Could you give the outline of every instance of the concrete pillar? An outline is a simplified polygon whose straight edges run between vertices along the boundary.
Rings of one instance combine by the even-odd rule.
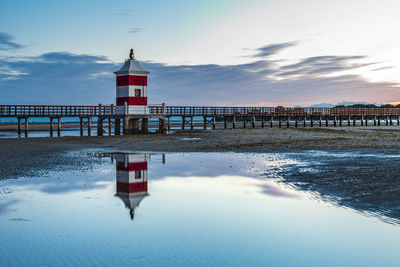
[[[297,129],[298,125],[298,116],[295,116],[295,126]]]
[[[185,128],[185,124],[186,120],[184,116],[182,116],[182,127],[181,127],[183,131]]]
[[[60,137],[61,133],[61,117],[56,118],[58,119],[57,132],[58,137]]]
[[[53,137],[53,119],[54,118],[50,117],[50,137]]]
[[[112,127],[111,118],[109,118],[108,121],[108,135],[111,136],[112,132]]]
[[[320,115],[319,118],[319,127],[322,127],[322,115]]]
[[[397,126],[399,126],[400,124],[400,116],[397,116]]]
[[[273,127],[273,123],[274,117],[272,116],[270,116],[270,127],[272,128]]]
[[[361,116],[361,126],[364,126],[364,116]]]
[[[255,128],[255,118],[253,115],[252,120],[252,128]]]
[[[337,116],[334,116],[334,127],[338,126],[337,125]]]
[[[278,116],[278,127],[281,128],[282,124],[281,116]]]
[[[365,116],[365,126],[368,126],[368,116]]]
[[[80,136],[83,136],[83,119],[84,118],[80,117]]]
[[[353,126],[356,126],[356,116],[353,116]]]
[[[351,124],[351,117],[349,114],[347,121],[349,128]]]
[[[265,127],[264,123],[265,125],[265,118],[263,115],[261,118],[261,127],[264,128]]]
[[[232,126],[234,130],[236,127],[236,116],[233,116],[233,119]]]
[[[287,119],[287,127],[290,127],[290,116],[288,116]]]
[[[18,136],[22,135],[21,134],[21,119],[22,118],[18,117]]]
[[[124,121],[124,134],[129,134],[127,135],[136,134],[139,132],[139,119],[135,118],[136,119],[129,119],[125,118]]]
[[[325,117],[325,124],[327,128],[329,125],[329,117],[327,114]]]
[[[164,116],[165,114],[165,103],[163,102],[162,104],[161,111]]]
[[[389,125],[388,116],[386,116],[385,121],[386,126]]]
[[[243,128],[246,128],[246,118],[247,117],[243,116]]]
[[[216,129],[216,118],[217,117],[213,116],[212,121],[212,128],[215,129]]]
[[[148,125],[148,118],[142,118],[141,121],[142,121],[142,125],[141,132],[143,133],[147,133],[149,132]]]
[[[91,136],[91,117],[88,117],[88,136]]]
[[[25,137],[28,137],[28,117],[25,117]]]
[[[97,136],[103,136],[103,118],[101,118],[99,117],[97,121]]]
[[[121,119],[119,118],[115,118],[114,126],[115,125],[114,131],[115,135],[120,135],[121,133]]]
[[[313,127],[314,120],[312,114],[310,117],[310,126]]]
[[[377,118],[375,114],[374,119],[374,126],[377,126],[377,123],[376,118]]]
[[[194,116],[191,116],[191,122],[190,127],[193,131],[194,127]]]
[[[307,116],[305,114],[303,124],[305,128],[306,126],[306,122]]]
[[[390,116],[390,124],[392,127],[393,123],[392,116]]]
[[[225,115],[224,117],[224,129],[228,128],[227,127],[227,119]]]
[[[168,131],[171,131],[171,117],[168,117],[167,120],[167,125]]]
[[[342,116],[339,116],[339,124],[341,128],[342,126]]]
[[[378,115],[377,120],[378,118],[378,126],[381,126],[381,119]]]
[[[166,132],[166,119],[164,118],[160,118],[159,121],[159,132],[165,134]]]

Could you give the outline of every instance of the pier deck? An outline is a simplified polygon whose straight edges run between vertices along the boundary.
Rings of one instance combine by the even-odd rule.
[[[309,108],[263,107],[212,107],[190,106],[170,106],[152,105],[148,106],[148,113],[137,115],[114,114],[115,106],[111,105],[83,106],[41,105],[0,105],[0,117],[18,118],[18,134],[21,134],[21,121],[24,120],[25,126],[25,135],[28,136],[28,118],[45,117],[49,118],[51,136],[53,131],[53,121],[57,120],[58,124],[57,131],[61,131],[61,118],[68,117],[80,118],[81,135],[83,135],[83,127],[87,126],[89,136],[91,127],[92,118],[97,118],[98,136],[103,134],[102,122],[108,119],[109,135],[113,126],[115,135],[121,134],[121,119],[123,123],[124,134],[130,134],[142,131],[147,132],[148,119],[155,118],[160,120],[159,131],[164,132],[171,129],[171,118],[176,117],[180,118],[182,129],[186,127],[193,129],[195,122],[194,118],[203,117],[203,128],[207,130],[208,124],[215,130],[217,122],[224,122],[224,128],[236,128],[238,123],[242,123],[244,129],[249,123],[253,129],[256,125],[273,127],[292,126],[297,127],[301,125],[305,127],[321,126],[365,126],[372,125],[376,126],[387,125],[400,125],[400,108],[357,108],[353,107]]]

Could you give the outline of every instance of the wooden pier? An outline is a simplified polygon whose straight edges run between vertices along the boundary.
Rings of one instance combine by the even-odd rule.
[[[181,125],[180,129],[194,129],[195,125],[201,119],[203,129],[211,128],[216,130],[217,124],[223,124],[223,128],[252,127],[297,127],[362,126],[400,125],[400,108],[364,108],[344,107],[322,108],[296,108],[274,107],[210,107],[188,106],[174,106],[152,105],[148,106],[148,114],[133,115],[129,114],[114,114],[115,106],[111,105],[83,106],[28,105],[0,105],[0,117],[16,118],[18,122],[18,134],[21,135],[23,121],[24,125],[24,135],[28,136],[29,125],[28,118],[49,118],[49,126],[50,136],[53,136],[53,130],[54,122],[57,122],[57,132],[60,136],[62,118],[79,118],[80,124],[80,134],[82,135],[86,126],[88,135],[91,136],[92,121],[95,117],[97,129],[97,135],[103,135],[103,122],[107,121],[109,136],[113,131],[115,135],[126,134],[132,134],[148,131],[148,120],[154,118],[159,120],[158,131],[164,133],[171,130],[172,118],[179,118]]]

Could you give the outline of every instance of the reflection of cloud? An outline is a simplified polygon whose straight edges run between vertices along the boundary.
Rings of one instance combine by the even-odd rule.
[[[16,199],[11,199],[13,200],[10,200],[4,203],[0,203],[0,214],[5,214],[11,211],[13,211],[13,209],[11,209],[12,206],[19,202],[20,202],[20,201]]]
[[[144,28],[140,28],[136,27],[138,28],[132,28],[129,30],[129,34],[130,32],[132,34],[141,32],[143,29]]]
[[[295,194],[294,194],[282,189],[282,188],[277,185],[273,186],[270,184],[260,184],[259,187],[262,188],[262,192],[268,195],[279,197],[293,198],[297,198],[300,196]]]
[[[24,46],[13,41],[14,39],[14,37],[6,33],[4,33],[0,32],[0,50],[9,50],[18,49],[23,47]]]
[[[188,194],[203,192],[207,195],[216,195],[220,197],[229,196],[233,196],[236,198],[251,198],[264,195],[272,197],[296,198],[300,195],[296,195],[294,191],[289,190],[282,187],[278,184],[271,181],[267,181],[248,177],[222,174],[224,175],[212,177],[200,177],[196,176],[181,178],[183,177],[176,177],[168,176],[154,184],[151,184],[151,187],[162,185],[163,190],[172,191],[183,191]]]
[[[105,188],[107,185],[105,184],[101,184],[97,183],[99,181],[91,181],[86,184],[82,184],[82,181],[67,181],[69,182],[64,181],[60,184],[59,181],[55,183],[49,183],[44,185],[40,187],[40,191],[45,193],[52,194],[61,194],[70,192],[75,191],[83,191],[97,189]]]
[[[270,103],[296,103],[302,105],[324,102],[359,101],[361,95],[363,101],[374,102],[385,102],[389,99],[398,99],[399,84],[386,82],[370,82],[359,75],[344,75],[343,71],[355,70],[374,63],[357,63],[358,60],[366,60],[365,56],[323,56],[306,58],[294,64],[284,65],[282,61],[269,60],[269,56],[276,54],[282,49],[296,44],[294,43],[281,43],[262,47],[257,50],[258,59],[248,63],[233,65],[208,64],[204,65],[170,65],[154,62],[142,62],[144,67],[150,71],[149,84],[149,95],[152,103],[160,103],[164,102],[168,105],[240,105]],[[4,58],[0,60],[0,99],[0,104],[84,104],[113,103],[115,98],[115,84],[113,72],[122,65],[113,63],[103,56],[79,55],[66,52],[52,52],[36,57],[26,58],[18,61]]]

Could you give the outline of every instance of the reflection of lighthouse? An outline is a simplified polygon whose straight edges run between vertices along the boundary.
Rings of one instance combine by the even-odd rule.
[[[141,200],[145,198],[148,194],[148,168],[147,163],[149,155],[145,154],[117,154],[116,157],[116,195],[121,198],[127,208],[131,209],[130,210],[131,219],[134,219],[134,212],[136,207],[140,204]]]

